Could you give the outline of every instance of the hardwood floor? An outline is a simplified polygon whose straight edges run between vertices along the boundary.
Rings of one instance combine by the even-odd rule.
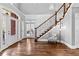
[[[34,42],[34,40],[32,39],[25,39],[21,40],[21,41],[16,43],[3,51],[0,53],[1,56],[79,56],[79,49],[70,49],[66,46],[64,44],[58,43],[57,44],[55,43],[41,42]]]

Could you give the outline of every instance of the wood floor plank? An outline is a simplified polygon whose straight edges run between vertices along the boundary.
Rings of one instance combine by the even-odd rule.
[[[79,56],[79,49],[71,49],[69,48],[65,45],[61,43],[55,43],[41,42],[34,42],[34,40],[32,39],[24,39],[14,44],[8,48],[3,51],[2,51],[0,55],[3,56]]]

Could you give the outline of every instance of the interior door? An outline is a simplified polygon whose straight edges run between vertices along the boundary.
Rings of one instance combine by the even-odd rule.
[[[1,48],[3,43],[3,35],[2,31],[3,29],[2,28],[2,23],[3,25],[2,21],[3,23],[2,19],[3,19],[1,12],[0,14],[0,50],[1,52]]]
[[[11,37],[10,33],[11,35],[10,28],[10,17],[8,16],[6,16],[5,21],[6,19],[6,24],[5,31],[5,35],[6,45],[9,45],[11,41]]]
[[[75,45],[78,49],[79,47],[79,14],[75,14]]]
[[[8,44],[9,37],[7,37],[7,30],[9,26],[8,25],[9,24],[9,21],[8,20],[9,20],[9,17],[7,17],[6,15],[3,14],[0,14],[1,17],[1,50],[5,49],[8,45],[7,45]],[[7,23],[8,22],[8,23]]]

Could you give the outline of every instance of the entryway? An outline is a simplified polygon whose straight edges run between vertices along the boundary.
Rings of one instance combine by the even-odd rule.
[[[27,21],[25,25],[26,28],[25,33],[26,31],[25,35],[26,33],[26,37],[35,37],[35,32],[34,34],[35,31],[34,26],[35,28],[35,23],[32,21]]]

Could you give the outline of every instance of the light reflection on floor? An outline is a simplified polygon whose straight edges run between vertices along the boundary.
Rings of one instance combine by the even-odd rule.
[[[55,43],[41,42],[34,42],[34,40],[30,39],[24,39],[18,42],[6,49],[1,53],[4,53],[0,55],[3,56],[21,56],[34,55],[58,55],[56,56],[63,55],[79,55],[79,51],[78,53],[79,49],[74,50],[70,49],[66,46],[63,44],[59,43]]]

